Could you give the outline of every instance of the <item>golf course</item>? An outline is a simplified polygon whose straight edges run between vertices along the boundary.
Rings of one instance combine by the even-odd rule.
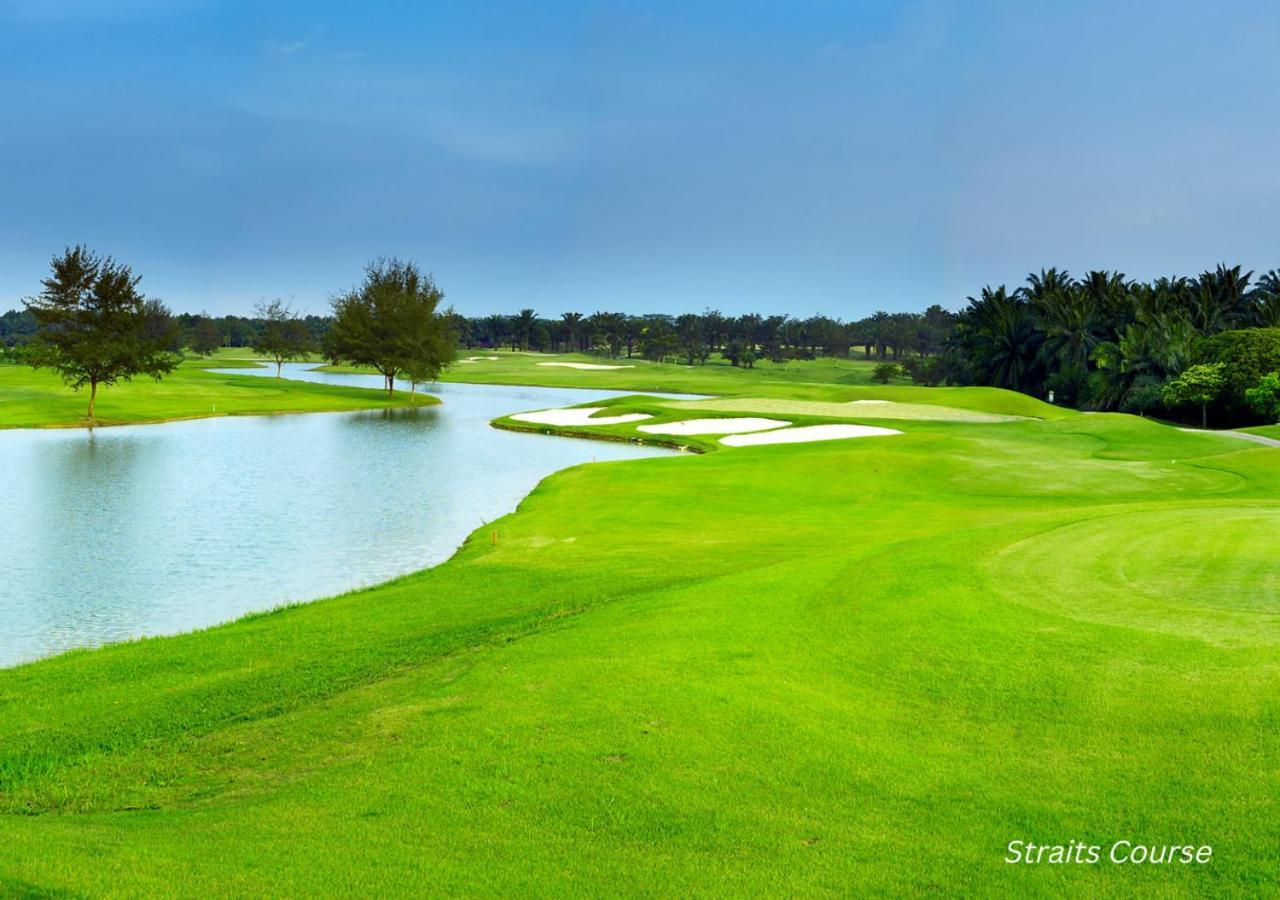
[[[748,369],[615,360],[600,368],[596,356],[490,352],[446,370],[445,381],[612,389],[633,394],[497,418],[495,427],[595,440],[652,442],[697,452],[577,465],[546,477],[513,513],[477,529],[449,561],[391,582],[185,634],[76,650],[0,673],[0,894],[32,896],[238,895],[769,896],[948,894],[979,896],[1261,896],[1279,891],[1280,793],[1280,467],[1276,448],[1118,413],[1080,413],[1001,389],[871,384],[867,366],[847,359]],[[100,400],[100,418],[133,422],[217,414],[371,408],[409,396],[183,367],[164,380],[115,385]],[[48,374],[0,367],[6,426],[69,425],[83,403]],[[1103,864],[1010,864],[1010,843],[1101,845]],[[1110,863],[1105,850],[1115,844],[1212,847],[1206,864]],[[705,399],[644,396],[644,391],[694,393]],[[776,444],[740,440],[797,431]],[[235,528],[236,509],[213,513]]]
[[[139,424],[230,415],[257,415],[296,412],[346,411],[435,404],[436,399],[423,395],[389,398],[366,391],[294,382],[286,383],[210,370],[214,366],[231,369],[259,367],[243,350],[233,358],[221,360],[186,359],[163,381],[142,378],[105,392],[93,424],[100,426]],[[0,366],[0,428],[82,427],[86,424],[83,395],[67,389],[55,373],[18,366]]]

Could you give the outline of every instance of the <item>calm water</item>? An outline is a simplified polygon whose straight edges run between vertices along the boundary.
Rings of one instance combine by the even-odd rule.
[[[221,418],[169,424],[81,430],[0,430],[0,573],[0,665],[10,665],[70,648],[206,626],[289,601],[314,599],[380,581],[442,561],[478,526],[510,511],[545,475],[580,462],[645,457],[668,452],[637,446],[503,432],[489,427],[489,420],[510,412],[574,404],[617,394],[602,391],[440,384],[441,406],[429,410]],[[291,365],[288,375],[310,380],[379,386],[379,377],[322,375]]]

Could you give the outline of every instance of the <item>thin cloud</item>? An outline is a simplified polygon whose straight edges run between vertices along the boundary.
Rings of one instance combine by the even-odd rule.
[[[303,52],[314,43],[314,39],[310,38],[294,40],[285,41],[277,40],[266,41],[262,46],[266,51],[282,55],[294,55]]]

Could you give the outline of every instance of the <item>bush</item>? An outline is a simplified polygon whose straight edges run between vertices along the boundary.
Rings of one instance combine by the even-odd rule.
[[[1221,364],[1225,383],[1223,391],[1216,404],[1216,409],[1226,419],[1232,422],[1253,421],[1256,414],[1246,399],[1246,391],[1258,385],[1266,375],[1280,370],[1280,328],[1258,328],[1222,332],[1203,341],[1200,348],[1201,362]]]
[[[892,379],[900,374],[900,368],[895,364],[886,362],[878,364],[873,371],[872,380],[881,384],[888,384]]]
[[[1280,418],[1280,372],[1272,372],[1265,376],[1256,387],[1248,389],[1245,393],[1246,399],[1252,409],[1269,422],[1277,422]]]
[[[941,384],[945,377],[945,365],[941,357],[932,356],[928,357],[909,359],[902,364],[901,368],[914,384],[933,387]]]

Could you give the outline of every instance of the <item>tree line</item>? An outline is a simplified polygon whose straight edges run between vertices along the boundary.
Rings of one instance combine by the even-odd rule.
[[[1092,271],[1079,278],[1053,267],[1032,275],[1017,289],[987,287],[958,314],[943,357],[947,383],[985,385],[1012,389],[1081,408],[1198,419],[1201,424],[1237,424],[1262,419],[1275,422],[1276,412],[1255,393],[1269,374],[1280,371],[1280,272],[1273,270],[1258,278],[1236,266],[1220,265],[1195,277],[1162,277],[1146,283],[1116,272]]]
[[[1154,414],[1220,425],[1277,419],[1280,408],[1266,399],[1273,372],[1280,381],[1280,271],[1261,276],[1223,265],[1194,277],[1167,277],[1144,283],[1117,272],[1091,271],[1078,278],[1056,268],[1041,270],[1016,289],[986,287],[957,314],[935,304],[921,313],[883,312],[848,322],[826,316],[726,315],[711,308],[701,313],[636,315],[607,311],[541,316],[534,309],[469,318],[441,306],[441,290],[411,263],[381,259],[368,266],[362,286],[332,299],[330,316],[298,316],[281,300],[259,302],[252,317],[170,314],[161,305],[147,300],[153,338],[171,355],[184,348],[207,355],[222,347],[249,347],[281,364],[314,354],[379,370],[390,392],[400,375],[415,383],[435,378],[457,348],[503,348],[515,351],[575,352],[702,365],[715,358],[750,369],[761,358],[775,363],[859,354],[878,363],[872,377],[882,383],[905,379],[921,385],[982,385],[1011,389],[1080,408]],[[107,281],[121,277],[116,265],[76,248],[53,262],[54,278],[26,309],[0,315],[0,340],[10,361],[47,361],[49,343],[40,334],[59,329],[47,300],[65,290],[66,266],[98,266]]]
[[[640,357],[656,361],[682,361],[689,366],[704,363],[715,354],[735,365],[751,367],[758,358],[780,362],[824,356],[845,357],[857,346],[867,358],[899,360],[913,355],[933,355],[942,352],[955,315],[935,305],[922,314],[881,312],[849,323],[821,315],[804,318],[754,313],[733,317],[710,308],[702,313],[633,315],[619,312],[599,311],[589,314],[569,311],[555,318],[544,318],[528,307],[511,316],[498,314],[462,320],[457,330],[466,349],[481,347],[528,351],[591,353],[611,357]]]
[[[199,317],[191,331],[158,299],[146,297],[139,289],[141,278],[128,266],[78,245],[55,257],[37,295],[24,301],[24,312],[5,321],[32,324],[20,346],[22,362],[56,371],[73,390],[89,389],[87,417],[92,422],[99,389],[145,375],[160,380],[180,363],[186,346],[208,353],[220,345],[207,327],[210,317]],[[330,362],[372,367],[384,375],[387,392],[393,394],[396,377],[408,378],[412,384],[434,379],[454,359],[458,341],[448,313],[438,308],[445,295],[414,263],[381,258],[367,265],[362,284],[332,298],[332,313],[318,341],[311,325],[279,300],[258,303],[252,349],[276,361],[278,378],[284,362],[320,351]]]

